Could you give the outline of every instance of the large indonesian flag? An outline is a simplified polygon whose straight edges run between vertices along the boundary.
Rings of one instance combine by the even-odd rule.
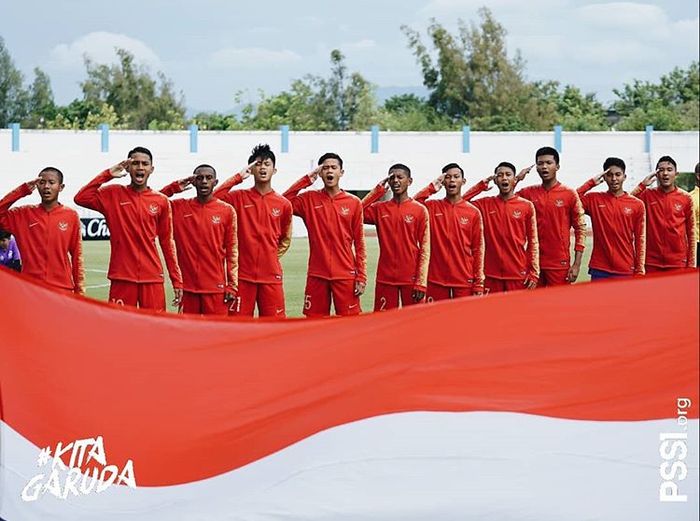
[[[55,292],[2,270],[0,277],[1,334],[0,341],[0,516],[7,521],[40,520],[338,520],[363,519],[696,520],[698,511],[698,275],[690,273],[475,298],[342,319],[271,322],[214,320],[133,312]],[[131,459],[137,487],[112,486],[103,491],[59,499],[44,491],[32,502],[21,499],[29,481],[46,470],[37,465],[41,448],[102,435],[107,463],[123,468]]]

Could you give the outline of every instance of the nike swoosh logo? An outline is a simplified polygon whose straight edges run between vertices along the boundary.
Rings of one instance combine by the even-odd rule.
[[[276,309],[276,314],[280,314],[284,312],[284,309]]]
[[[319,206],[314,206],[315,209],[321,208],[324,206],[322,205],[317,205]]]
[[[185,218],[192,217],[193,214],[184,214],[183,217]]]
[[[358,304],[351,304],[353,305],[349,305],[348,308],[351,309],[358,306],[356,305]]]
[[[252,204],[248,204],[250,205],[244,205],[244,208],[247,208],[255,206]]]
[[[132,203],[128,201],[126,202],[120,202],[121,207],[122,206],[131,204]]]
[[[36,222],[29,224],[29,226],[30,228],[34,226],[40,224],[37,222]]]

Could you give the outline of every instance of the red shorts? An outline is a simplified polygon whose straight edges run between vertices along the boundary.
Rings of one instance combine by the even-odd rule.
[[[137,307],[143,309],[150,309],[158,311],[166,311],[165,294],[163,283],[139,283],[121,280],[112,280],[110,285],[109,298],[110,302],[122,306],[127,305]]]
[[[336,315],[345,316],[356,315],[361,312],[360,297],[355,295],[355,279],[337,280],[333,280],[323,279],[318,277],[308,276],[305,290],[303,314],[309,317],[314,317],[329,316],[330,312],[331,296],[333,303]]]
[[[208,315],[220,315],[227,316],[229,308],[229,303],[224,302],[224,293],[197,293],[184,291],[181,306],[182,312],[186,313]]]
[[[381,311],[389,309],[395,309],[403,306],[407,306],[423,302],[425,298],[418,302],[413,299],[412,295],[414,288],[412,285],[399,286],[395,285],[390,285],[377,282],[375,288],[374,311]]]
[[[452,299],[470,296],[472,295],[472,287],[451,287],[435,284],[428,282],[426,297],[426,301],[429,302]]]
[[[523,280],[512,280],[491,278],[487,276],[485,279],[485,292],[492,293],[509,292],[522,290],[526,289]]]
[[[538,287],[554,286],[561,285],[566,285],[570,283],[567,279],[569,269],[553,269],[549,270],[541,269],[538,282]]]
[[[242,316],[253,316],[257,303],[258,313],[259,317],[269,317],[286,318],[284,294],[283,284],[256,283],[242,280],[239,280],[238,297],[235,310],[231,310],[231,315]]]

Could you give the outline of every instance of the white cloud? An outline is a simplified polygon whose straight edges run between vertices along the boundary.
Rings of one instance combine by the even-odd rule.
[[[245,48],[238,48],[228,47],[216,51],[209,56],[209,65],[215,68],[228,68],[243,67],[248,68],[267,67],[273,65],[284,65],[295,62],[301,61],[301,56],[293,51],[286,49],[281,51],[255,47]]]
[[[435,17],[451,15],[456,15],[462,18],[468,18],[471,13],[475,12],[482,7],[487,7],[492,11],[499,11],[503,10],[509,12],[518,10],[530,13],[535,9],[550,7],[561,7],[561,0],[530,0],[527,2],[518,2],[511,0],[432,0],[419,10],[419,15]]]
[[[372,49],[376,47],[376,42],[371,39],[361,39],[361,40],[345,44],[341,47],[349,49],[365,50]]]
[[[82,67],[84,56],[87,56],[97,63],[112,63],[117,61],[116,48],[122,48],[131,52],[138,62],[156,67],[160,66],[160,60],[156,53],[147,45],[141,41],[122,34],[103,32],[92,32],[81,37],[68,44],[59,44],[50,51],[51,64],[54,68],[67,69]]]
[[[663,59],[664,55],[663,50],[639,41],[628,40],[624,41],[612,40],[602,40],[584,44],[575,45],[570,54],[580,63],[594,64],[599,66],[620,65],[628,66],[638,63],[648,63]]]
[[[577,9],[576,13],[581,20],[594,27],[613,28],[618,30],[633,29],[652,30],[655,26],[668,24],[668,18],[665,11],[658,6],[631,2],[613,2],[588,5]]]

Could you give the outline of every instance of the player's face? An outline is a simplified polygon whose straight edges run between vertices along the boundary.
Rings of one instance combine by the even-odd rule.
[[[604,179],[609,189],[613,193],[618,193],[622,191],[623,187],[623,183],[626,177],[625,173],[620,167],[616,166],[611,166],[604,175]]]
[[[659,163],[656,170],[658,183],[660,187],[665,188],[669,188],[674,186],[675,181],[677,173],[676,169],[671,162],[664,161]]]
[[[5,250],[6,250],[9,248],[10,238],[3,238],[5,239],[0,239],[0,249]]]
[[[130,155],[131,162],[128,168],[128,171],[130,175],[132,185],[138,187],[146,187],[147,185],[148,178],[154,170],[151,160],[147,154],[137,152]]]
[[[443,184],[448,195],[460,195],[462,187],[465,182],[465,180],[460,169],[458,168],[451,168],[444,173],[444,177]]]
[[[326,189],[329,189],[338,187],[340,178],[344,174],[344,170],[342,169],[338,160],[333,158],[329,158],[322,163],[320,176]]]
[[[515,173],[510,168],[503,166],[497,168],[494,181],[499,190],[500,194],[504,195],[509,194],[514,190],[515,184]]]
[[[55,172],[49,171],[39,173],[39,179],[37,183],[37,189],[41,197],[42,203],[53,203],[58,200],[59,193],[63,190],[64,186],[60,181],[58,176]]]
[[[252,168],[252,173],[256,182],[262,182],[264,183],[270,181],[271,177],[276,173],[276,169],[274,164],[270,158],[256,158],[254,166]]]
[[[555,178],[556,174],[559,169],[559,165],[557,164],[554,155],[543,155],[536,158],[536,165],[537,171],[542,181],[549,181]]]
[[[390,172],[389,179],[389,184],[391,189],[394,196],[400,196],[406,193],[408,189],[412,182],[412,178],[407,174],[407,172],[401,169],[395,169]]]
[[[205,197],[211,195],[218,182],[215,174],[210,168],[199,168],[194,175],[194,179],[193,184],[196,190],[198,197]]]

